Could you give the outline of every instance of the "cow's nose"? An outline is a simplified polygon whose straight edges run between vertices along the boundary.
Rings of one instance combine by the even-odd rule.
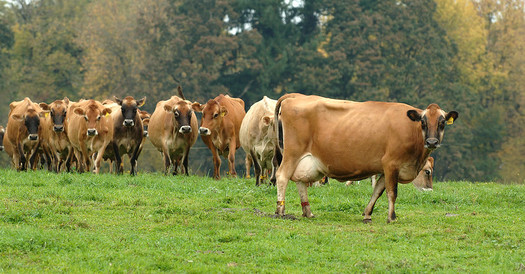
[[[429,138],[427,139],[426,140],[426,147],[431,148],[436,148],[438,146],[439,142],[440,141],[436,138]]]
[[[199,130],[199,134],[204,135],[211,135],[211,133],[209,129],[208,128],[200,127]]]
[[[53,130],[56,132],[63,132],[64,130],[64,126],[62,125],[54,125]]]
[[[143,136],[146,137],[148,137],[148,131],[146,130],[143,131]]]
[[[36,134],[30,134],[28,138],[30,139],[28,140],[34,141],[38,140],[38,135]]]
[[[3,151],[4,150],[4,146],[0,146],[0,151]]]
[[[98,133],[96,129],[88,129],[87,131],[87,135],[90,136],[94,136],[98,134],[96,133]]]
[[[123,126],[130,127],[134,126],[134,121],[131,119],[125,119],[123,123]]]
[[[192,131],[191,126],[181,126],[179,130],[179,132],[184,134],[185,133],[190,133]]]

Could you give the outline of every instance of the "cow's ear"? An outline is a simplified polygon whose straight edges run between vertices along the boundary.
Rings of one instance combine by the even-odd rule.
[[[458,112],[454,111],[451,111],[446,114],[445,119],[447,122],[447,124],[453,124],[453,123],[458,117]]]
[[[205,108],[206,104],[202,105],[200,103],[196,102],[195,101],[192,105],[192,109],[197,112],[203,112],[201,111]]]
[[[428,161],[430,161],[432,169],[434,166],[434,158],[429,156],[428,159]]]
[[[102,110],[102,116],[109,116],[111,114],[112,110],[111,108],[104,108],[104,110]]]
[[[416,110],[411,110],[407,111],[407,116],[413,121],[417,122],[421,121],[421,117],[422,118],[420,113]]]
[[[39,103],[40,108],[44,109],[42,110],[46,110],[49,111],[50,110],[49,105],[43,102],[41,103]]]
[[[50,111],[49,110],[45,110],[39,113],[39,117],[46,118],[49,116]]]
[[[74,113],[81,116],[85,115],[85,113],[83,109],[77,107],[77,108],[74,109]]]
[[[149,124],[150,118],[146,118],[142,120],[142,123],[145,124]]]
[[[164,110],[167,112],[169,112],[173,111],[173,107],[170,105],[165,104],[164,106]]]
[[[146,99],[146,97],[143,97],[143,98],[137,101],[137,105],[138,107],[142,107],[145,103]]]
[[[23,115],[14,114],[10,116],[14,119],[14,120],[20,122],[25,120],[23,119],[25,119]]]
[[[264,124],[267,126],[269,126],[271,123],[272,118],[269,116],[264,116],[262,119]]]
[[[68,98],[69,97],[64,97],[63,101],[65,102],[66,106],[69,105],[70,101]]]
[[[149,114],[148,113],[148,112],[143,110],[140,110],[140,114],[143,115]]]
[[[220,108],[220,116],[223,117],[227,115],[228,113],[228,109],[227,111],[226,107],[222,106]]]
[[[115,96],[114,97],[115,102],[119,105],[122,105],[122,100]]]

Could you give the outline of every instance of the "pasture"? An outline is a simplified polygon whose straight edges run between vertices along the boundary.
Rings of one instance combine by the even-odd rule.
[[[288,184],[286,213],[295,216],[281,219],[272,218],[276,203],[276,188],[264,185],[256,188],[254,180],[222,178],[219,182],[207,177],[164,176],[156,173],[142,173],[135,177],[106,174],[56,174],[45,171],[18,172],[5,169],[0,171],[0,272],[148,272],[157,271],[180,272],[335,272],[508,272],[525,271],[525,185],[504,185],[492,183],[436,182],[433,192],[420,192],[411,185],[400,185],[396,209],[399,221],[387,225],[387,200],[385,194],[377,201],[372,224],[363,224],[361,215],[372,191],[368,180],[351,186],[332,180],[328,186],[309,188],[311,208],[317,218],[310,219],[302,218],[299,198],[294,183]]]

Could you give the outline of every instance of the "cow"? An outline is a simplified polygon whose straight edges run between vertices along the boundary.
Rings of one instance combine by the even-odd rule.
[[[66,133],[66,123],[65,123],[67,111],[70,103],[69,99],[66,97],[62,100],[55,100],[52,104],[40,103],[39,105],[44,111],[44,118],[42,121],[42,138],[44,142],[44,151],[50,154],[53,162],[53,170],[58,173],[62,168],[65,161],[67,171],[70,171],[70,167],[69,162],[66,162],[70,153],[72,148]]]
[[[68,136],[75,153],[79,168],[79,172],[83,172],[90,169],[91,161],[93,161],[94,168],[93,172],[98,175],[100,168],[100,163],[105,150],[108,145],[113,139],[113,121],[111,115],[112,110],[106,107],[97,101],[91,99],[80,101],[71,105],[70,109],[66,115],[66,119],[67,123],[66,127]]]
[[[0,151],[3,151],[4,149],[3,141],[5,133],[5,131],[4,127],[0,125]]]
[[[432,191],[433,189],[433,178],[434,158],[430,156],[427,160],[421,171],[418,174],[416,178],[412,182],[415,187],[421,190],[426,191]]]
[[[105,104],[105,106],[112,109],[111,116],[114,124],[113,139],[110,145],[111,147],[105,151],[104,158],[114,159],[116,162],[116,174],[122,174],[123,172],[122,156],[127,154],[130,159],[130,167],[131,165],[130,175],[136,175],[137,161],[140,154],[140,145],[142,144],[144,137],[142,120],[138,108],[144,105],[146,97],[136,101],[132,96],[128,96],[123,99],[115,98],[115,103]]]
[[[148,128],[151,115],[146,111],[140,110],[139,113],[141,121],[142,119],[143,129],[143,135],[144,137],[143,142],[144,142],[146,137],[148,137]]]
[[[36,164],[37,154],[40,143],[39,135],[41,134],[40,119],[41,121],[42,110],[38,104],[34,103],[27,97],[24,100],[11,103],[3,144],[6,151],[12,159],[13,166],[18,170],[26,170],[28,160],[31,168],[36,168]]]
[[[239,133],[239,138],[241,146],[246,154],[246,177],[249,178],[250,170],[252,163],[254,167],[256,180],[256,185],[258,186],[267,173],[272,169],[272,160],[277,138],[275,134],[274,119],[274,112],[277,101],[264,96],[262,100],[255,103],[249,109],[242,121]]]
[[[293,94],[289,94],[280,98],[277,103],[275,113],[276,125],[279,118],[282,122],[283,156],[281,164],[277,171],[277,201],[276,214],[282,217],[285,213],[285,192],[289,180],[296,182],[300,198],[304,217],[313,217],[308,200],[306,185],[326,176],[340,180],[360,180],[376,174],[382,174],[374,189],[370,200],[364,211],[364,223],[371,222],[371,215],[376,202],[386,188],[389,206],[387,222],[396,221],[395,204],[398,183],[408,183],[414,180],[425,164],[429,154],[440,146],[443,139],[445,124],[451,124],[459,117],[456,111],[445,112],[436,104],[431,104],[423,110],[401,103],[377,102],[356,102]]]
[[[192,108],[192,103],[189,101],[177,96],[172,96],[170,99],[158,102],[154,111],[149,120],[148,134],[151,142],[160,152],[164,160],[164,170],[166,175],[169,171],[171,165],[172,167],[172,174],[176,175],[180,166],[184,175],[189,175],[188,165],[190,148],[194,145],[198,137],[198,123],[197,118]],[[179,94],[182,93],[179,86]]]
[[[233,98],[228,95],[221,94],[203,105],[197,102],[192,105],[193,110],[197,111],[202,113],[201,125],[199,129],[199,133],[203,141],[212,152],[214,165],[214,179],[220,179],[220,168],[221,162],[219,154],[228,159],[229,169],[228,175],[236,176],[235,163],[235,151],[240,147],[239,134],[240,126],[245,115],[244,100],[237,98]]]

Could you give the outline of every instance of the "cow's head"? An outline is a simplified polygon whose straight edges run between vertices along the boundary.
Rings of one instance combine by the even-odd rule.
[[[433,184],[432,177],[433,179],[434,158],[432,157],[428,157],[426,162],[424,166],[420,172],[419,172],[417,177],[414,179],[413,184],[419,189],[426,191],[431,191],[433,188]]]
[[[191,121],[193,114],[192,105],[190,101],[184,100],[178,100],[174,105],[164,104],[164,110],[168,112],[173,114],[176,122],[175,129],[176,131],[178,128],[178,132],[184,134],[191,133],[192,131],[191,125]]]
[[[40,118],[42,114],[43,116],[42,112],[37,112],[39,111],[35,110],[31,105],[23,115],[14,114],[11,116],[13,119],[24,123],[25,127],[27,130],[28,135],[28,139],[31,141],[36,141],[38,140],[38,136],[40,123]]]
[[[406,115],[413,121],[421,123],[421,127],[423,135],[424,143],[425,148],[433,150],[439,147],[442,141],[444,133],[445,124],[452,124],[458,117],[458,113],[455,111],[451,111],[447,113],[440,108],[437,104],[430,104],[426,109],[422,111],[416,110],[409,110]]]
[[[196,102],[192,104],[192,108],[196,111],[203,113],[201,121],[201,125],[198,132],[202,135],[211,135],[212,132],[218,130],[222,122],[223,117],[227,115],[228,113],[227,109],[219,104],[216,100],[209,100],[206,104],[202,105]]]
[[[146,111],[139,111],[139,115],[141,120],[142,120],[143,128],[143,136],[146,137],[148,136],[148,128],[151,115]]]
[[[50,115],[52,121],[53,127],[53,131],[58,132],[64,132],[64,123],[69,103],[69,99],[66,97],[62,100],[57,100],[52,103],[48,105],[44,103],[40,103],[40,107],[44,110],[45,115]]]
[[[4,150],[3,141],[5,133],[5,130],[3,126],[0,126],[0,151],[3,151]]]
[[[132,96],[127,96],[122,100],[116,97],[115,98],[116,103],[121,106],[121,110],[122,114],[124,120],[122,125],[126,127],[131,127],[135,126],[135,120],[138,114],[138,107],[140,107],[144,105],[146,98],[146,97],[143,98],[139,100],[135,100]]]
[[[76,115],[83,116],[87,125],[87,130],[86,134],[91,137],[98,135],[97,125],[102,118],[109,116],[111,112],[110,108],[99,107],[95,101],[91,100],[89,104],[83,107],[78,107],[73,110]]]

